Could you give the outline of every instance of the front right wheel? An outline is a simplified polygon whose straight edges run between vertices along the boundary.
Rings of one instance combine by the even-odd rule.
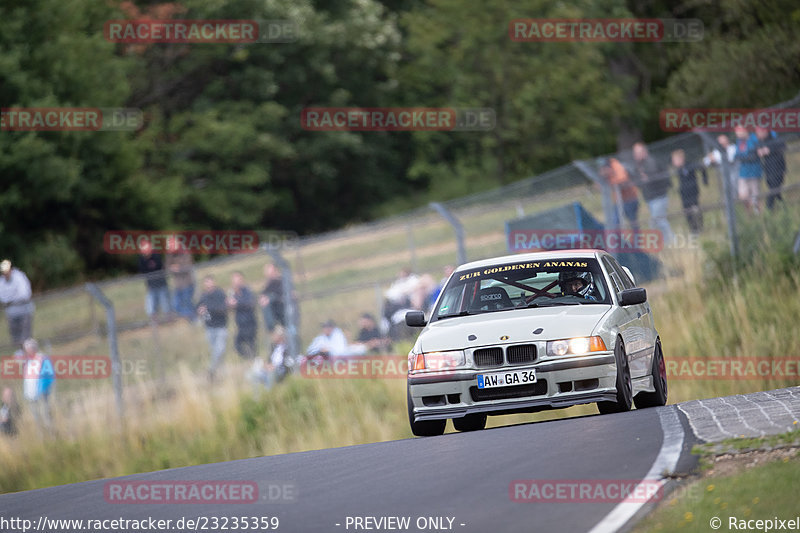
[[[415,436],[434,436],[441,435],[444,433],[446,425],[446,419],[440,420],[415,421],[412,401],[409,390],[407,390],[407,401],[409,421],[412,432]]]
[[[624,412],[631,410],[632,400],[632,383],[630,369],[622,338],[617,339],[614,352],[616,364],[616,401],[597,402],[598,409],[601,414],[606,414]]]
[[[634,401],[637,408],[646,408],[666,405],[667,399],[667,375],[660,339],[656,341],[651,370],[654,388],[654,392],[642,392],[636,395]]]

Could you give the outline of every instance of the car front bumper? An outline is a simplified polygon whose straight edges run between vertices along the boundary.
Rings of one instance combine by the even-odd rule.
[[[455,418],[477,413],[501,414],[569,407],[573,405],[603,401],[614,401],[616,397],[616,366],[613,352],[602,352],[594,355],[554,358],[523,365],[505,365],[493,368],[456,370],[446,372],[416,373],[408,376],[408,384],[416,421]],[[536,383],[484,389],[478,389],[477,375],[531,369],[536,373]]]

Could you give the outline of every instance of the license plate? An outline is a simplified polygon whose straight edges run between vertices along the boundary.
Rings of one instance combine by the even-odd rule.
[[[516,371],[500,372],[478,375],[477,380],[479,389],[491,388],[535,383],[537,378],[533,369]]]

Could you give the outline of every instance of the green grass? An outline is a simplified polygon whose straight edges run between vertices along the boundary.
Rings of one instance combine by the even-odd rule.
[[[797,515],[797,481],[800,477],[800,452],[795,448],[783,453],[781,458],[771,460],[765,464],[754,466],[749,458],[740,457],[737,464],[728,468],[728,472],[708,475],[682,486],[660,503],[659,507],[633,529],[638,533],[646,533],[664,531],[707,532],[712,530],[710,524],[712,519],[722,520],[720,531],[729,531],[737,529],[728,527],[730,517],[740,520],[795,519]],[[797,443],[798,431],[789,434],[762,439],[742,439],[741,443],[727,442],[734,450],[767,449],[782,444]]]
[[[800,447],[800,426],[797,421],[793,423],[798,429],[795,431],[762,437],[750,438],[731,438],[718,443],[705,443],[700,445],[696,445],[693,449],[693,453],[699,455],[706,457],[713,455],[720,455],[726,453],[738,453],[752,451],[761,451],[790,446],[795,447]]]

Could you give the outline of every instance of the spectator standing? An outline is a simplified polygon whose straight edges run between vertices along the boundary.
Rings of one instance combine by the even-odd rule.
[[[756,128],[755,133],[758,140],[757,154],[762,158],[764,172],[768,189],[769,190],[766,202],[767,208],[771,210],[775,207],[776,202],[783,200],[781,192],[785,177],[786,169],[786,164],[785,155],[786,145],[784,141],[778,137],[777,133],[763,128]]]
[[[259,297],[259,305],[262,310],[262,315],[267,332],[272,332],[277,325],[286,327],[284,299],[283,296],[283,284],[281,272],[273,263],[267,263],[264,268],[265,286]]]
[[[685,215],[691,232],[696,234],[702,231],[703,225],[703,216],[699,206],[699,193],[700,191],[698,183],[697,172],[701,172],[704,186],[708,184],[708,177],[705,167],[700,165],[686,164],[684,149],[677,149],[672,152],[671,157],[671,162],[677,173],[679,184],[679,191]]]
[[[20,414],[20,410],[15,397],[13,391],[10,387],[5,387],[0,398],[0,433],[8,436],[12,436],[16,435],[18,431],[17,424]]]
[[[605,178],[614,192],[612,196],[615,206],[612,222],[615,227],[620,225],[620,215],[617,206],[621,205],[622,214],[629,223],[631,228],[635,230],[639,229],[638,220],[639,201],[637,188],[631,181],[628,172],[619,160],[615,158],[605,158],[600,161],[600,175]]]
[[[227,326],[227,309],[225,292],[217,286],[213,276],[207,275],[203,280],[203,287],[204,291],[199,300],[196,309],[198,315],[203,322],[206,330],[206,335],[210,350],[211,358],[209,369],[209,379],[213,379],[225,353],[226,349],[228,333]]]
[[[721,167],[723,159],[723,154],[729,165],[729,177],[731,186],[734,191],[738,190],[739,162],[735,160],[736,150],[736,145],[731,142],[728,136],[724,134],[720,134],[716,140],[722,150],[715,148],[704,157],[703,162],[706,167],[715,166]]]
[[[52,433],[52,422],[50,402],[50,397],[54,387],[56,377],[52,363],[46,355],[39,350],[38,343],[32,338],[28,338],[23,343],[23,393],[39,428],[48,433]]]
[[[228,306],[234,310],[237,329],[235,340],[235,347],[239,356],[245,359],[253,359],[256,355],[257,322],[255,313],[256,301],[255,294],[247,287],[242,272],[237,271],[232,274],[232,291],[228,298]]]
[[[33,314],[35,307],[31,299],[32,293],[30,281],[22,271],[12,266],[11,261],[5,258],[0,264],[0,301],[5,309],[6,316],[12,341],[18,348],[22,346],[23,341],[31,337],[32,333]]]
[[[645,143],[637,142],[633,147],[633,155],[635,172],[633,180],[641,192],[650,212],[650,227],[661,231],[664,244],[673,243],[673,233],[667,215],[669,205],[668,194],[671,184],[669,173],[660,168],[655,159],[651,157]]]
[[[192,255],[186,248],[179,245],[176,239],[170,239],[167,244],[166,264],[167,270],[172,279],[173,293],[173,309],[180,316],[191,322],[195,321],[195,313],[193,304],[195,288],[195,278]]]
[[[142,239],[139,245],[139,272],[145,276],[147,292],[146,296],[145,307],[148,317],[152,319],[157,312],[166,313],[170,312],[169,294],[167,278],[167,274],[164,268],[161,254],[154,253],[150,241],[146,239]]]
[[[744,202],[749,212],[758,214],[759,208],[758,196],[760,191],[760,182],[762,174],[762,165],[758,150],[758,140],[755,134],[749,134],[745,127],[740,126],[735,129],[736,141],[736,160],[740,163],[738,189],[740,201]]]

